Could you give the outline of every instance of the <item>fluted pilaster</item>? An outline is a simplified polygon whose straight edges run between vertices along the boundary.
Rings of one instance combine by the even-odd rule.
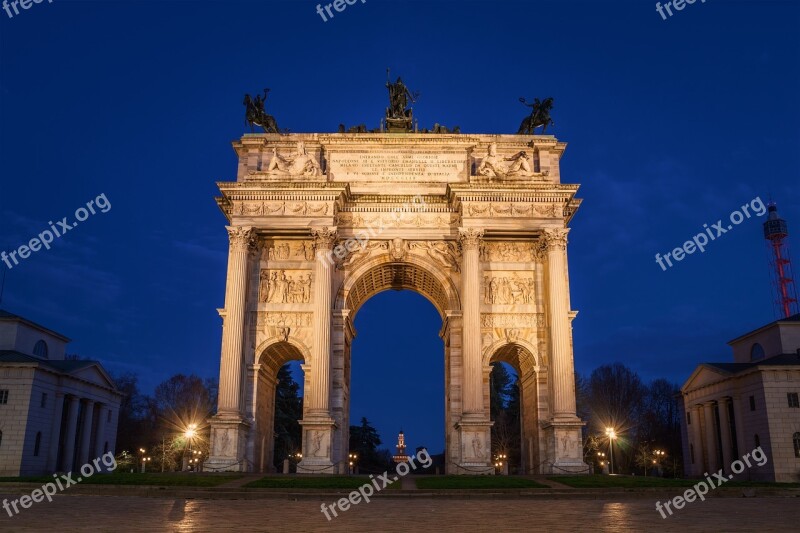
[[[547,255],[548,303],[549,314],[554,407],[554,417],[575,417],[576,409],[571,351],[568,300],[568,287],[566,275],[566,250],[568,229],[550,229],[544,231],[543,238]]]
[[[227,227],[229,235],[229,252],[227,281],[219,388],[219,414],[241,414],[240,400],[242,379],[244,326],[247,283],[247,262],[249,250],[255,236],[251,227]]]
[[[314,324],[313,365],[311,373],[312,393],[309,397],[310,414],[329,416],[331,377],[330,373],[331,361],[331,318],[332,300],[331,289],[333,270],[333,266],[330,262],[323,259],[333,247],[336,237],[336,228],[326,228],[311,230],[314,240],[315,252],[317,259],[314,265]]]
[[[480,302],[480,247],[484,231],[474,228],[459,228],[459,234],[462,250],[462,276],[463,344],[464,377],[463,388],[464,414],[483,413],[483,408],[481,353]]]

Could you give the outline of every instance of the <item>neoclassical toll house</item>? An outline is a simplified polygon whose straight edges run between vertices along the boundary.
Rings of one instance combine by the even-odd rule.
[[[441,315],[445,365],[446,469],[448,473],[492,473],[488,378],[491,363],[504,360],[518,370],[522,399],[522,470],[528,473],[584,472],[580,420],[576,417],[571,322],[577,313],[570,308],[566,247],[569,222],[581,203],[575,196],[578,185],[561,183],[558,163],[566,145],[549,135],[501,135],[342,133],[334,134],[249,134],[233,144],[240,160],[236,182],[220,182],[218,203],[228,220],[230,241],[222,345],[218,413],[211,419],[211,454],[206,466],[216,470],[269,471],[273,462],[273,421],[277,369],[290,360],[303,361],[304,401],[301,473],[345,473],[347,468],[350,415],[351,344],[356,334],[352,323],[361,306],[373,295],[393,288],[414,290],[431,301]]]

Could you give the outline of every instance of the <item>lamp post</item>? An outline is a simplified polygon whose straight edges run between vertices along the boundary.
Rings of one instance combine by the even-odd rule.
[[[197,424],[192,423],[188,425],[186,431],[185,429],[184,435],[187,440],[188,446],[188,455],[185,447],[183,461],[182,470],[187,470],[192,463],[191,459],[193,450],[192,448],[193,440],[197,433]]]
[[[508,475],[509,472],[508,457],[506,454],[502,453],[497,455],[495,461],[495,465],[502,475]]]
[[[357,474],[357,463],[358,455],[355,453],[350,453],[349,456],[349,472],[352,476],[352,474]]]
[[[606,434],[609,438],[610,456],[610,474],[613,474],[613,440],[617,437],[615,430],[610,427],[606,427]]]
[[[659,476],[663,476],[661,469],[661,462],[665,457],[666,452],[662,450],[654,450],[654,457],[653,464],[656,465],[657,470]]]

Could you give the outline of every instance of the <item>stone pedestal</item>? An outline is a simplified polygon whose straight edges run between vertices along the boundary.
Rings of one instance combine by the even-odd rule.
[[[453,474],[480,475],[493,475],[495,470],[491,455],[491,429],[493,422],[482,416],[470,415],[465,415],[457,425],[461,446],[460,451],[461,457],[448,473]]]
[[[250,425],[241,417],[219,414],[211,418],[211,438],[212,446],[208,460],[204,464],[204,470],[214,471],[253,472],[253,465],[245,459],[247,440]]]
[[[585,474],[590,473],[590,468],[583,460],[582,428],[584,424],[578,417],[555,419],[551,421],[543,428],[547,445],[547,460],[541,469],[543,474]]]
[[[332,440],[336,426],[335,421],[331,418],[308,418],[299,422],[303,428],[303,435],[302,439],[303,445],[302,460],[297,467],[297,474],[333,474],[340,473],[332,458]]]

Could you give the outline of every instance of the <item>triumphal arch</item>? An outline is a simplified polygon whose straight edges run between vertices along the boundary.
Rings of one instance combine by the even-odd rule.
[[[568,224],[581,202],[574,197],[579,185],[562,183],[558,165],[566,145],[550,135],[490,135],[380,132],[317,134],[248,134],[233,144],[239,159],[237,181],[219,183],[218,203],[228,220],[229,250],[222,347],[218,411],[211,421],[211,450],[207,468],[246,471],[270,471],[273,460],[275,393],[277,370],[288,361],[301,360],[305,378],[302,426],[302,457],[298,473],[345,473],[347,468],[350,415],[351,345],[356,334],[352,323],[361,306],[372,296],[388,289],[416,291],[429,300],[441,314],[445,372],[444,396],[447,473],[493,473],[489,400],[489,365],[503,360],[518,370],[522,410],[521,430],[522,470],[527,473],[585,472],[580,421],[576,415],[571,324],[576,312],[571,310],[567,263]]]

